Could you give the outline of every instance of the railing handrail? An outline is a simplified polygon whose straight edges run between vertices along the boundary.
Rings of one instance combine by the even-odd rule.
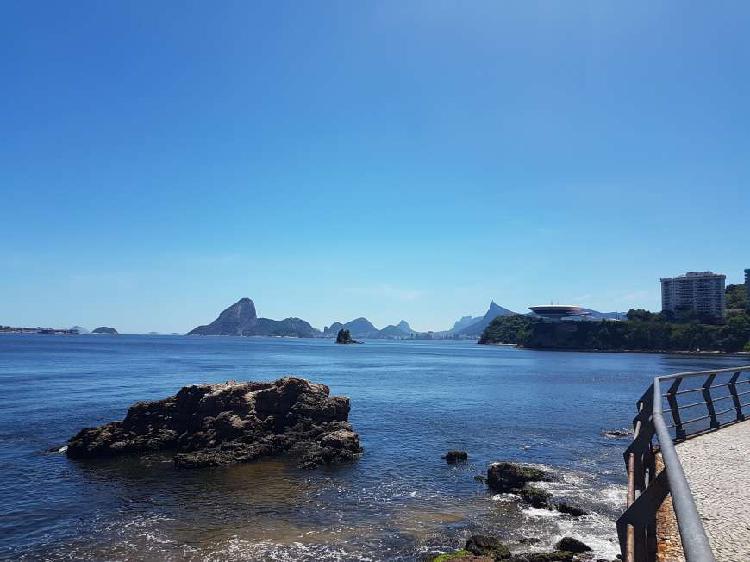
[[[670,380],[676,377],[655,377],[653,381],[653,402],[652,421],[659,444],[669,486],[674,511],[676,516],[684,554],[687,562],[716,562],[713,554],[685,474],[663,417],[662,410],[660,384],[661,380]]]
[[[638,413],[634,419],[634,439],[624,454],[628,475],[628,507],[616,524],[625,562],[640,562],[653,560],[657,546],[656,514],[667,495],[671,494],[674,513],[676,518],[686,562],[716,562],[675,446],[675,442],[689,438],[684,425],[705,419],[710,419],[710,429],[716,429],[729,424],[749,419],[744,410],[750,403],[743,403],[741,398],[750,392],[738,392],[737,385],[750,383],[750,379],[737,381],[742,373],[750,374],[750,365],[730,368],[678,373],[654,377],[652,385],[637,402]],[[681,422],[680,410],[694,407],[704,403],[708,411],[707,416]],[[678,404],[677,395],[702,391],[703,401],[688,405]],[[704,380],[701,387],[679,390],[682,380],[703,376]],[[669,427],[665,421],[662,405],[663,397],[669,403],[673,424]],[[717,412],[714,403],[729,398],[733,399],[734,407]],[[717,375],[733,373],[727,384],[712,385]],[[657,473],[657,450],[654,445],[654,435],[657,439],[664,469]],[[717,388],[728,388],[729,395],[717,397],[710,391]],[[719,417],[733,411],[736,419],[722,422]],[[668,381],[671,385],[665,395],[661,395],[661,384]],[[670,427],[675,428],[676,438],[671,437]]]
[[[741,371],[746,371],[750,370],[750,365],[746,365],[742,366],[715,370],[698,371],[684,372],[660,376],[654,378],[661,381],[672,380],[678,378],[690,378],[698,376],[704,376],[712,374],[717,374]]]

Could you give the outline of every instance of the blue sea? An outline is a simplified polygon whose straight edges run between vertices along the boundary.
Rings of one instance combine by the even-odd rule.
[[[625,476],[622,454],[628,440],[607,438],[602,431],[630,426],[635,402],[655,374],[733,366],[737,358],[644,354],[609,354],[535,351],[451,341],[368,341],[365,345],[337,346],[329,340],[163,336],[82,336],[1,335],[0,344],[0,559],[26,560],[414,560],[462,546],[469,533],[486,532],[504,539],[513,550],[547,549],[563,535],[578,537],[591,545],[599,556],[613,558],[618,551],[614,523],[625,501]],[[232,380],[273,380],[289,373],[329,385],[333,394],[351,397],[350,419],[362,440],[365,453],[354,464],[303,472],[281,458],[244,465],[200,470],[175,470],[168,454],[100,461],[73,461],[54,451],[80,429],[123,418],[130,403],[170,396],[186,384]],[[551,511],[527,508],[510,495],[492,495],[478,479],[495,459],[535,463],[556,473],[556,481],[546,485],[555,496],[588,509],[591,515],[576,519]],[[470,462],[452,467],[440,458],[449,449],[466,449]],[[538,538],[538,545],[521,547],[518,539]]]

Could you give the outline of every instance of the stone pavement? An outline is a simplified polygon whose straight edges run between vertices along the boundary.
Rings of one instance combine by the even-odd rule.
[[[717,562],[750,562],[750,421],[745,421],[688,440],[675,446],[695,500]]]

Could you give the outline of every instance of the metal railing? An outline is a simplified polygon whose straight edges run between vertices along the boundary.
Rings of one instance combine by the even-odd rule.
[[[676,450],[673,443],[750,418],[750,385],[750,370],[750,365],[727,369],[682,373],[654,378],[653,382],[637,403],[638,412],[634,419],[634,439],[624,454],[628,475],[627,509],[617,521],[617,530],[624,562],[651,562],[656,559],[657,545],[656,513],[670,494],[686,562],[715,562],[710,546]],[[661,453],[664,470],[657,470],[656,453]],[[668,424],[662,406],[665,399],[667,404]],[[668,385],[667,391],[662,395],[662,387]]]

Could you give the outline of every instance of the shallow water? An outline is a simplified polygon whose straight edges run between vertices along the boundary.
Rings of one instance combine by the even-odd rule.
[[[543,352],[477,345],[472,342],[372,342],[358,346],[337,346],[326,340],[157,336],[71,336],[1,335],[0,346],[0,467],[3,485],[0,506],[0,557],[12,559],[256,560],[411,560],[461,546],[469,532],[485,531],[506,539],[515,551],[519,537],[537,537],[542,550],[564,535],[580,537],[604,557],[618,553],[613,523],[624,501],[623,441],[602,437],[602,430],[629,426],[635,402],[655,374],[734,365],[737,359],[721,357]],[[63,443],[81,428],[122,418],[131,402],[168,396],[186,384],[237,379],[271,380],[290,373],[329,385],[333,393],[351,397],[351,419],[366,451],[356,464],[307,472],[278,459],[246,465],[193,471],[175,470],[168,455],[81,463],[46,451]],[[554,495],[593,511],[578,520],[553,512],[522,507],[513,496],[493,496],[473,476],[484,473],[489,462],[504,459],[535,463],[554,469],[561,478],[547,485]],[[448,466],[439,457],[450,449],[466,449],[471,457],[466,465]]]

